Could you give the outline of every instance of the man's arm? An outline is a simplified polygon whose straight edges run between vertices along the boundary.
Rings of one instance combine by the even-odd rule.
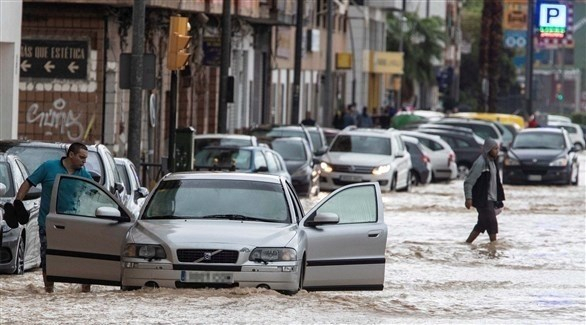
[[[484,167],[484,160],[482,156],[474,162],[463,184],[465,197],[465,207],[469,210],[472,205],[472,189],[477,180],[480,176]]]
[[[16,199],[22,201],[31,188],[31,185],[28,179],[23,182],[18,191],[16,197]]]

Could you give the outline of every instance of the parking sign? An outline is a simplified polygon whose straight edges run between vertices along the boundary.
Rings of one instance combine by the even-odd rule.
[[[547,1],[538,1],[537,6],[539,37],[542,38],[564,38],[567,28],[567,24],[568,14],[567,5],[562,3]]]

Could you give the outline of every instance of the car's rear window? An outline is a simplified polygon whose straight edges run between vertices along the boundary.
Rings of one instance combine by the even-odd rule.
[[[279,184],[255,181],[233,180],[203,180],[181,180],[163,181],[154,192],[153,197],[149,202],[144,214],[141,219],[173,219],[177,218],[194,219],[229,219],[233,216],[241,216],[260,219],[261,221],[290,223],[290,217],[283,189]]]
[[[194,147],[195,153],[199,152],[204,148],[210,146],[237,146],[239,147],[250,146],[254,145],[250,139],[223,138],[201,138],[194,140]]]
[[[233,167],[237,170],[247,170],[251,169],[252,154],[251,150],[223,148],[204,148],[195,155],[195,167],[200,168],[219,167],[217,168],[228,169]]]

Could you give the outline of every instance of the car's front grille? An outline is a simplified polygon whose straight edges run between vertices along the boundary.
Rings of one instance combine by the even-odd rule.
[[[363,174],[371,174],[373,169],[373,167],[365,166],[345,165],[333,165],[331,166],[333,170],[333,171],[338,172],[350,173]]]
[[[238,257],[238,251],[227,250],[211,249],[178,249],[177,252],[178,259],[180,262],[195,263],[223,263],[236,264]]]

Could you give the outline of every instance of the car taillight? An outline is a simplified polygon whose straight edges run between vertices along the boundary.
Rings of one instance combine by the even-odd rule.
[[[453,151],[449,153],[448,160],[448,165],[455,161],[455,154]]]

